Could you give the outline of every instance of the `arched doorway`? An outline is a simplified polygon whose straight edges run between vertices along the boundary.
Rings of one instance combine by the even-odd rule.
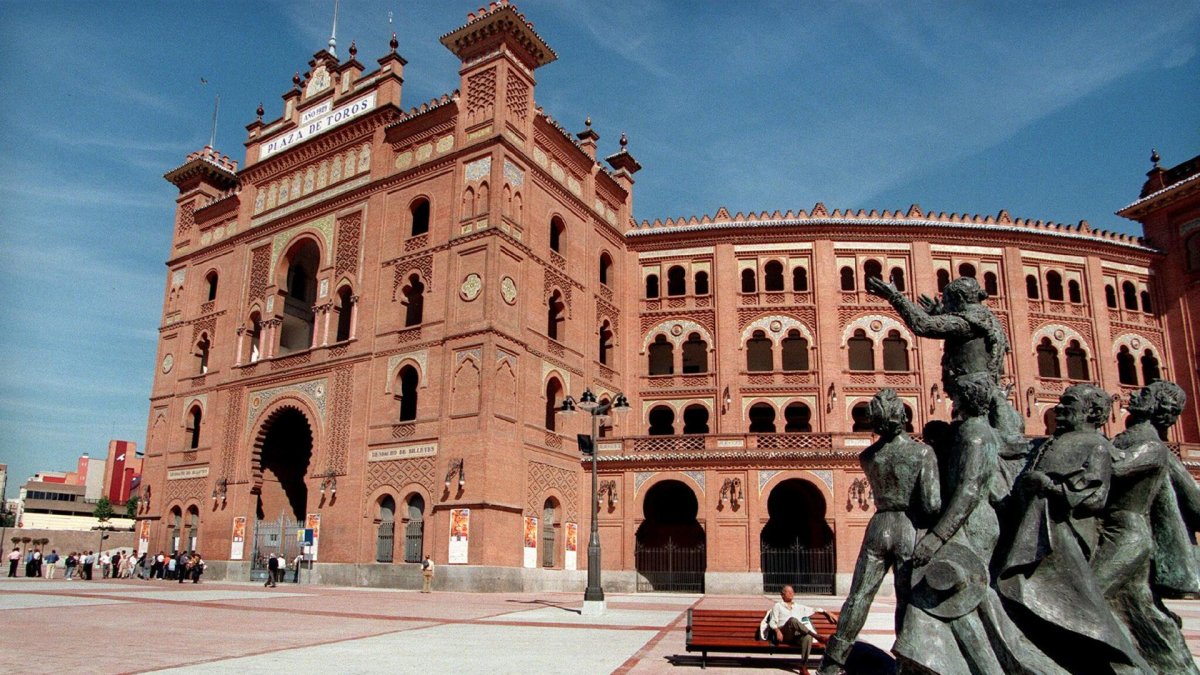
[[[394,540],[396,503],[392,496],[384,494],[378,501],[378,520],[376,542],[376,562],[385,563],[393,563],[394,555]]]
[[[309,489],[306,481],[313,450],[313,431],[305,414],[295,407],[285,407],[277,410],[264,421],[256,441],[255,491],[257,495],[254,551],[251,567],[251,579],[266,579],[269,555],[280,554],[290,563],[303,551],[296,535],[303,526],[308,508]]]
[[[797,593],[833,594],[836,566],[833,532],[825,520],[827,508],[824,496],[813,484],[801,479],[789,479],[781,482],[771,490],[767,500],[769,519],[760,536],[764,593],[777,594],[784,585],[792,585]]]
[[[407,522],[405,528],[405,562],[415,563],[422,561],[424,551],[423,542],[424,515],[425,503],[423,497],[419,494],[412,494],[407,500]]]
[[[705,531],[697,520],[699,505],[693,490],[679,480],[665,480],[651,487],[646,494],[643,504],[644,520],[636,532],[635,564],[638,575],[637,591],[703,592],[706,567]]]
[[[546,568],[552,568],[556,567],[557,555],[557,501],[552,497],[546,500],[543,507],[542,520],[542,566]]]
[[[200,516],[198,507],[194,505],[188,508],[186,518],[186,535],[183,543],[187,546],[185,550],[192,552],[196,551],[198,547],[198,538],[200,522]]]

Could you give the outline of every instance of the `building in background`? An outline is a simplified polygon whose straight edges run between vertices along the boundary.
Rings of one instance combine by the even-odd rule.
[[[112,504],[115,517],[107,525],[119,529],[131,527],[134,520],[125,517],[124,506],[140,479],[142,460],[136,456],[136,444],[128,441],[113,440],[109,443],[107,459],[93,459],[86,452],[78,459],[75,471],[69,472],[47,471],[38,472],[20,487],[15,510],[17,527],[28,528],[88,530],[101,524],[93,515],[100,498],[107,497]]]
[[[400,104],[405,62],[394,41],[375,66],[320,50],[282,98],[282,116],[249,123],[244,166],[206,146],[165,176],[178,190],[148,426],[140,519],[150,549],[200,548],[217,577],[262,575],[267,554],[312,529],[315,579],[334,583],[417,584],[416,562],[430,552],[448,589],[582,589],[580,530],[591,528],[591,482],[575,441],[588,425],[556,414],[565,397],[591,389],[603,403],[624,392],[633,406],[628,418],[600,425],[600,532],[607,589],[760,592],[791,582],[804,592],[845,591],[873,504],[856,456],[871,440],[865,405],[880,387],[894,387],[908,407],[914,434],[928,421],[951,419],[951,403],[940,387],[941,343],[916,339],[885,302],[865,292],[866,277],[888,277],[910,298],[938,291],[958,275],[978,278],[1011,339],[1004,384],[1030,435],[1051,433],[1058,395],[1073,382],[1095,381],[1125,401],[1139,386],[1159,378],[1178,379],[1196,399],[1194,322],[1178,313],[1195,301],[1195,275],[1168,289],[1190,262],[1161,246],[1195,230],[1194,179],[1181,178],[1121,212],[1146,221],[1151,240],[1038,220],[925,211],[916,205],[896,211],[809,209],[635,222],[632,212],[634,176],[641,168],[625,139],[605,158],[589,119],[577,133],[566,130],[535,102],[535,72],[558,57],[513,5],[501,1],[440,39],[460,60],[460,89],[405,111]],[[1190,462],[1199,448],[1194,403],[1170,440]],[[1118,408],[1106,431],[1118,432],[1124,417]]]

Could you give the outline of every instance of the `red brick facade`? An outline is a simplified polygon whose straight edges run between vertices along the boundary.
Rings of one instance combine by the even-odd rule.
[[[151,521],[149,548],[169,548],[173,519],[191,512],[206,559],[229,558],[234,518],[321,515],[319,562],[367,565],[380,558],[380,523],[395,522],[392,558],[403,562],[407,521],[424,520],[423,548],[442,564],[451,556],[451,510],[470,508],[469,566],[522,568],[525,516],[539,517],[536,567],[568,568],[566,527],[579,526],[578,568],[585,567],[591,479],[574,443],[586,424],[547,411],[589,386],[602,400],[624,391],[634,409],[599,441],[602,504],[599,522],[606,570],[635,570],[637,535],[702,542],[711,586],[755,585],[761,565],[760,536],[771,520],[805,545],[833,544],[838,573],[849,573],[871,511],[855,458],[871,435],[854,431],[854,408],[883,386],[893,386],[910,407],[916,433],[927,420],[949,420],[950,403],[939,389],[939,344],[915,339],[886,303],[864,292],[864,274],[891,276],[913,297],[967,272],[993,290],[989,303],[1010,331],[1010,394],[1032,434],[1044,433],[1044,415],[1071,379],[1088,379],[1127,396],[1155,369],[1195,391],[1194,276],[1172,277],[1183,253],[1159,254],[1180,215],[1146,215],[1152,243],[1073,225],[941,213],[807,210],[635,224],[630,210],[637,163],[625,148],[600,164],[593,130],[569,134],[535,104],[534,70],[557,57],[513,6],[502,2],[441,39],[463,61],[460,90],[407,111],[399,108],[404,60],[392,50],[374,70],[320,51],[285,100],[281,119],[250,123],[245,167],[206,148],[166,176],[180,191],[147,436],[142,517]],[[1194,405],[1172,441],[1199,442]],[[684,491],[695,499],[695,520],[675,512]],[[772,492],[789,480],[788,497],[769,510]],[[647,509],[646,496],[662,484],[665,499]]]

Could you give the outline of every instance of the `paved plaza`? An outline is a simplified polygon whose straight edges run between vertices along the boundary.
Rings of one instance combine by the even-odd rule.
[[[481,594],[440,592],[427,595],[409,591],[282,585],[272,590],[248,583],[179,584],[167,581],[96,580],[91,582],[16,578],[0,580],[0,652],[6,655],[0,671],[16,673],[34,665],[42,672],[196,672],[281,673],[301,668],[324,673],[539,673],[700,673],[699,656],[684,652],[687,608],[769,608],[768,596],[707,596],[668,594],[608,595],[609,611],[601,617],[582,617],[582,593]],[[706,673],[796,671],[796,661],[762,656],[745,659],[720,655],[711,657]],[[860,639],[887,650],[892,642],[892,600],[880,597]],[[1168,603],[1182,617],[1192,655],[1200,654],[1200,600]],[[841,597],[809,596],[798,600],[834,611],[840,607]]]

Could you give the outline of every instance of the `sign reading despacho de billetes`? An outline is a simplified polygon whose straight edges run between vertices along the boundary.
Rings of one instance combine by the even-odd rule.
[[[386,461],[422,457],[434,456],[438,448],[437,443],[424,443],[371,450],[368,454],[368,462]]]
[[[167,480],[179,480],[208,477],[209,473],[209,467],[196,467],[198,468],[178,469],[168,471]]]
[[[335,106],[330,100],[317,106],[301,111],[299,126],[292,130],[275,136],[261,143],[259,147],[259,161],[338,126],[375,109],[376,105],[376,93],[372,92],[353,101]]]

